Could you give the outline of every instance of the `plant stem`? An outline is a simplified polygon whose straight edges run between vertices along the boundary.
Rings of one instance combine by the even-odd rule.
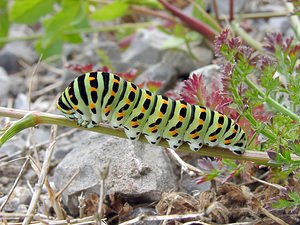
[[[246,77],[245,81],[247,85],[256,91],[265,101],[270,107],[272,107],[283,114],[290,117],[290,118],[294,120],[298,123],[300,123],[300,117],[296,114],[291,111],[280,104],[276,101],[270,97],[268,96],[255,85],[250,79]],[[236,68],[236,69],[240,70],[237,68]]]
[[[242,37],[243,40],[247,43],[253,48],[261,52],[265,53],[264,49],[263,48],[261,43],[257,41],[247,33],[246,33],[244,29],[242,29],[236,21],[232,21],[230,25],[231,25],[232,30],[237,34],[238,34],[238,36]]]
[[[70,30],[65,32],[65,34],[81,34],[85,33],[102,32],[106,32],[123,29],[129,29],[136,28],[134,29],[140,28],[154,26],[155,24],[151,22],[146,22],[142,23],[127,23],[119,25],[109,26],[103,27],[95,27],[76,29]],[[45,34],[35,34],[31,35],[18,37],[6,37],[0,38],[0,44],[5,43],[7,43],[17,41],[26,41],[35,40],[42,37]]]
[[[22,110],[0,107],[0,116],[20,119],[25,116],[29,116],[33,118],[34,122],[33,121],[32,126],[39,124],[54,124],[62,126],[66,126],[76,128],[82,130],[86,130],[109,135],[124,138],[128,138],[123,130],[116,130],[104,125],[99,126],[92,128],[87,128],[79,126],[73,121],[68,120],[64,117],[59,115],[40,112],[30,112]],[[195,152],[191,151],[188,145],[185,142],[178,151],[182,152],[193,153],[200,155],[214,157],[228,158],[230,159],[251,161],[255,163],[268,165],[279,166],[271,162],[266,152],[248,151],[242,155],[236,155],[227,149],[216,147],[212,148],[207,146],[202,147],[201,151]],[[169,147],[167,141],[163,140],[158,144],[163,147]],[[142,135],[139,140],[143,142],[148,143],[146,138]],[[300,158],[296,156],[291,157],[295,160],[300,160]],[[1,142],[1,136],[0,139]]]

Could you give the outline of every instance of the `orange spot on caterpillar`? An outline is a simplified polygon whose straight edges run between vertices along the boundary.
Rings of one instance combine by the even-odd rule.
[[[188,106],[185,104],[181,103],[180,106],[182,108],[186,108]]]
[[[224,142],[222,143],[226,144],[230,144],[231,142],[231,140],[224,140]]]
[[[137,121],[131,121],[131,125],[132,127],[140,125],[139,124],[139,122]]]
[[[162,99],[162,103],[164,104],[168,104],[168,101],[164,99]]]
[[[151,98],[151,96],[147,94],[146,94],[145,98],[150,100]]]
[[[205,122],[201,119],[199,119],[198,122],[199,125],[203,125],[204,123]]]
[[[127,98],[126,103],[130,105],[132,103],[130,99],[128,99]]]
[[[111,96],[115,96],[116,92],[112,91],[111,92]]]
[[[115,79],[113,81],[114,83],[118,83],[119,85],[119,80]]]
[[[94,103],[90,103],[89,107],[90,109],[94,109],[95,108],[95,104]]]
[[[153,131],[157,130],[157,125],[153,126],[155,127],[151,127],[148,129],[152,132],[155,132]]]
[[[110,112],[110,108],[108,107],[107,106],[104,110],[104,113],[106,113]]]
[[[189,136],[193,139],[198,137],[200,136],[196,133],[194,133]]]
[[[78,110],[78,106],[73,106],[73,108],[76,112]]]
[[[217,124],[217,128],[222,128],[224,126],[221,124]]]
[[[98,88],[92,87],[91,87],[90,90],[91,92],[95,91],[96,93],[97,89]]]
[[[165,115],[161,112],[159,112],[158,117],[161,118]]]
[[[143,107],[142,107],[141,112],[145,113],[144,112],[147,110]]]
[[[172,131],[169,131],[169,133],[173,136],[177,134],[177,130],[176,129]]]
[[[212,141],[217,139],[217,136],[215,135],[208,138],[210,139],[208,140]]]
[[[184,119],[184,117],[180,116],[179,115],[178,119],[181,123]]]
[[[91,81],[95,80],[95,77],[89,77],[88,80]]]
[[[117,112],[117,117],[120,118],[124,117],[124,112],[123,111],[118,113]]]
[[[131,86],[130,91],[136,93],[137,90],[132,87]]]

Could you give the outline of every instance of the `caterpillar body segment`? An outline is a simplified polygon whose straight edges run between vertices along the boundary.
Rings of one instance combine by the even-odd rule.
[[[110,125],[115,128],[120,127],[124,128],[127,137],[133,140],[138,139],[141,134],[145,135],[149,143],[156,144],[163,138],[168,142],[171,148],[178,149],[185,141],[193,151],[198,151],[204,144],[210,146],[218,146],[230,149],[234,153],[239,155],[244,153],[247,143],[245,134],[241,127],[232,120],[223,114],[198,105],[192,105],[180,100],[173,100],[164,96],[154,94],[147,90],[141,89],[132,83],[125,80],[111,73],[101,72],[90,72],[82,75],[73,80],[57,100],[57,107],[69,120],[77,120],[78,125],[90,128],[96,125],[102,121],[109,121]]]
[[[139,89],[140,91],[140,96],[139,100],[134,107],[126,121],[123,123],[124,130],[126,134],[129,139],[134,140],[138,139],[142,132],[146,122],[148,119],[154,104],[155,95],[149,91],[144,89]]]
[[[142,131],[149,143],[153,144],[157,144],[161,139],[164,131],[169,121],[169,120],[165,118],[170,118],[173,111],[174,111],[175,105],[175,101],[171,99],[164,96],[158,95],[154,95],[153,98],[154,104],[151,110],[150,109],[150,114],[144,126]]]
[[[211,110],[205,107],[193,105],[191,106],[194,108],[190,124],[185,133],[184,137],[184,141],[187,142],[192,150],[197,151],[202,147],[204,142],[205,136],[209,127],[210,123]]]

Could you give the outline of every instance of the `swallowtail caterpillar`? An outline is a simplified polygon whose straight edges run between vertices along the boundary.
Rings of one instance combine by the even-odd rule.
[[[202,106],[192,105],[180,100],[173,100],[165,96],[154,94],[147,90],[139,88],[134,84],[125,80],[114,74],[105,72],[90,72],[82,75],[73,80],[61,95],[57,102],[58,109],[68,118],[72,120],[76,120],[79,125],[89,128],[93,127],[103,121],[109,121],[111,127],[116,128],[124,128],[127,137],[132,140],[137,140],[142,133],[150,144],[157,144],[163,137],[168,143],[171,149],[178,149],[185,141],[192,151],[198,151],[204,144],[210,146],[218,146],[229,149],[234,153],[240,155],[244,153],[247,144],[245,132],[233,120],[221,113]]]

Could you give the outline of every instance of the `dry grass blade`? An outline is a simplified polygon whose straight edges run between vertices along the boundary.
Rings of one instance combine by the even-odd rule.
[[[22,225],[26,225],[30,224],[33,217],[32,215],[34,212],[37,206],[38,201],[40,197],[41,191],[42,193],[42,188],[45,182],[50,165],[52,155],[54,150],[56,133],[57,133],[57,126],[52,126],[51,133],[50,143],[49,146],[46,151],[46,155],[45,160],[42,166],[41,172],[37,183],[35,186],[36,188],[34,193],[33,194],[25,219],[24,218]]]
[[[205,213],[197,213],[199,214],[194,214],[176,215],[162,215],[164,216],[141,215],[133,219],[119,224],[120,225],[125,225],[134,224],[140,221],[163,221],[165,220],[172,221],[185,219],[200,218],[205,215],[203,214]]]

